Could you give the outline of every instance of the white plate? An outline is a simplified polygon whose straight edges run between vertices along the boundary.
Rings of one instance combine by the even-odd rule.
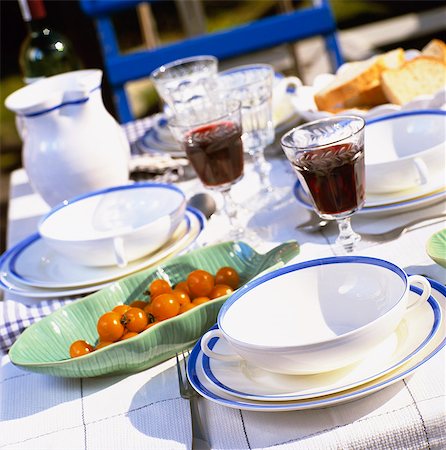
[[[189,379],[196,390],[204,397],[219,404],[232,408],[256,411],[269,412],[299,410],[322,408],[340,404],[364,397],[385,388],[409,375],[439,352],[446,345],[446,331],[444,326],[440,325],[440,330],[428,345],[424,347],[409,360],[398,368],[378,378],[356,387],[343,391],[324,396],[298,400],[282,401],[264,401],[242,398],[217,390],[208,380],[204,374],[200,340],[195,346],[188,361],[187,370]],[[446,287],[437,282],[430,280],[433,290],[432,296],[440,306],[444,317],[446,305]]]
[[[395,204],[402,203],[407,201],[424,197],[437,193],[445,192],[446,188],[446,178],[444,172],[444,167],[429,179],[427,183],[420,186],[416,186],[412,188],[403,191],[385,194],[376,194],[366,193],[366,198],[365,207],[370,208]]]
[[[433,95],[421,96],[403,105],[389,104],[379,105],[368,110],[352,109],[343,111],[339,114],[353,114],[368,119],[379,117],[401,111],[407,111],[429,109],[443,109],[446,105],[446,90],[444,89]],[[309,121],[316,120],[334,115],[326,111],[319,111],[314,101],[314,95],[321,89],[330,83],[335,77],[335,75],[326,73],[315,77],[312,86],[301,86],[292,100],[296,110],[305,121]],[[406,60],[412,59],[421,53],[417,50],[412,49],[405,51],[405,56]],[[339,67],[338,73],[348,68],[349,62]]]
[[[143,136],[135,144],[142,150],[149,153],[166,153],[173,157],[185,157],[185,153],[179,146],[168,127],[168,120],[165,114],[161,113],[153,115],[152,119],[153,125],[147,129]]]
[[[365,207],[355,213],[355,215],[364,215],[368,214],[377,215],[384,215],[393,214],[401,212],[406,212],[428,206],[439,202],[446,197],[446,190],[442,190],[439,192],[435,192],[421,197],[413,198],[403,201],[377,206],[368,206],[368,200],[366,195]],[[310,200],[299,181],[296,181],[293,190],[294,195],[298,203],[305,208],[309,210],[315,210]]]
[[[5,253],[0,260],[0,288],[9,292],[29,297],[42,298],[54,298],[62,296],[71,296],[95,291],[110,284],[114,280],[157,264],[162,260],[183,251],[195,241],[204,228],[205,219],[201,212],[193,208],[188,208],[182,227],[178,234],[161,249],[152,255],[133,262],[124,268],[114,267],[91,267],[76,265],[57,255],[45,245],[43,240],[36,234],[29,237]],[[9,268],[13,259],[17,254],[23,261],[17,258],[16,263],[21,262],[21,269],[26,270],[25,274],[12,274]],[[40,285],[31,284],[32,281]]]
[[[202,360],[204,374],[216,390],[243,398],[267,401],[282,401],[312,398],[326,395],[355,387],[388,373],[402,365],[427,345],[432,340],[440,325],[441,319],[441,309],[432,297],[427,301],[414,310],[407,313],[395,331],[367,354],[363,360],[344,368],[322,374],[308,375],[287,375],[269,372],[244,361],[240,362],[229,362],[217,360],[204,355]],[[226,340],[219,338],[215,338],[209,347],[218,353],[233,354],[233,351]],[[411,302],[421,291],[417,288],[411,287]]]

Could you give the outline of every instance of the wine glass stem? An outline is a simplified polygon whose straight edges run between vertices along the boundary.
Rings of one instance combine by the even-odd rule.
[[[264,156],[264,148],[260,149],[257,149],[253,151],[249,151],[249,154],[252,156],[255,170],[258,174],[260,179],[261,187],[264,191],[268,192],[272,192],[273,188],[271,184],[269,176],[270,172],[270,168]]]
[[[235,240],[239,240],[243,234],[243,228],[239,222],[237,211],[237,206],[230,194],[230,188],[221,191],[223,199],[223,210],[229,220],[231,229],[230,232],[231,237]]]
[[[347,253],[352,252],[354,249],[356,243],[361,239],[360,235],[353,231],[351,225],[351,221],[350,216],[342,219],[337,220],[339,230],[339,234],[336,240],[337,244],[342,246]]]

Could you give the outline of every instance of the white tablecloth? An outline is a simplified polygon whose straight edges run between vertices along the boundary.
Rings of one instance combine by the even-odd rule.
[[[191,447],[191,430],[188,404],[179,394],[174,360],[169,360],[155,367],[130,376],[116,376],[87,379],[63,379],[27,372],[12,365],[7,356],[2,356],[0,370],[0,449],[105,449],[183,449]],[[200,408],[212,446],[216,449],[375,449],[446,449],[445,353],[444,348],[411,376],[365,398],[349,403],[323,409],[274,413],[249,412],[224,407],[204,399],[200,399]],[[262,252],[285,240],[295,239],[301,244],[301,252],[291,263],[334,254],[335,231],[331,229],[322,233],[306,234],[295,229],[295,225],[305,220],[309,213],[294,201],[291,191],[295,178],[286,161],[278,159],[273,162],[272,180],[275,186],[288,190],[288,203],[259,212],[247,223],[256,229],[261,238],[258,250]],[[424,248],[429,235],[444,227],[443,222],[409,231],[397,240],[382,244],[368,243],[359,253],[389,260],[411,273],[421,273],[445,284],[446,271],[431,261]],[[37,219],[49,208],[30,188],[24,170],[12,174],[9,213],[8,242],[9,246],[36,231]],[[247,207],[258,186],[257,178],[248,164],[245,177],[234,190],[234,197]],[[417,214],[430,214],[422,211],[393,217],[357,221],[356,229],[370,228],[372,221],[374,231],[384,230]],[[213,216],[199,239],[201,244],[211,242],[225,225]],[[195,180],[179,184],[188,195],[205,189]],[[140,123],[126,127],[132,141],[145,129]],[[35,303],[36,300],[19,299],[25,303]],[[446,209],[445,204],[435,207]]]

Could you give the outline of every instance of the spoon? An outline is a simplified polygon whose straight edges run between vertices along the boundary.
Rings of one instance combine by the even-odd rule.
[[[296,226],[296,229],[298,229],[305,232],[315,232],[320,230],[326,226],[331,222],[329,221],[321,218],[313,212],[312,215],[310,219]]]
[[[202,192],[203,193],[198,193],[192,196],[188,201],[188,205],[197,209],[203,213],[207,220],[215,213],[216,209],[216,203],[214,199],[210,194]]]

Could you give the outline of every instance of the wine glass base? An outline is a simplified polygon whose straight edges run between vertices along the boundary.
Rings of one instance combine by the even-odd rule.
[[[361,240],[361,236],[352,229],[351,224],[351,215],[346,217],[341,217],[336,220],[338,225],[339,230],[339,234],[335,242],[336,246],[335,251],[343,252],[339,254],[351,254],[358,250],[358,245]]]
[[[275,187],[271,190],[266,189],[262,189],[257,193],[250,197],[246,200],[245,207],[248,211],[252,212],[256,212],[260,209],[268,208],[270,210],[274,210],[280,208],[293,201],[293,197],[291,189],[288,186],[280,188]]]
[[[250,216],[249,212],[242,208],[243,209],[238,208],[238,217],[241,223],[234,226],[232,226],[228,217],[222,210],[217,210],[216,214],[214,214],[208,224],[209,233],[212,237],[212,243],[219,243],[231,241],[242,241],[254,247],[258,246],[261,242],[260,236],[247,225],[247,220]]]

